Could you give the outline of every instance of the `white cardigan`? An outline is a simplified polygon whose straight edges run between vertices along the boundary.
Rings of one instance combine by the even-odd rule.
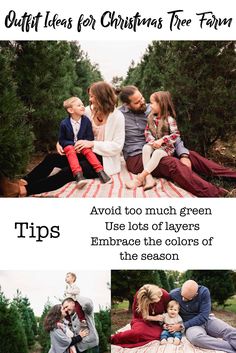
[[[105,130],[104,141],[94,141],[93,152],[103,157],[103,163],[104,169],[107,174],[112,175],[120,172],[121,168],[121,153],[123,148],[125,136],[125,124],[124,117],[121,111],[115,108],[113,112],[109,114],[107,121],[105,125]],[[91,118],[91,113],[90,108],[86,107],[85,115]]]

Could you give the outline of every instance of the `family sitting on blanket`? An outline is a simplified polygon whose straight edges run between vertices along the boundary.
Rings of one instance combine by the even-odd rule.
[[[73,146],[83,173],[82,179],[77,184],[84,186],[84,179],[98,178],[101,166],[95,170],[80,151],[91,149],[102,166],[104,172],[110,176],[120,172],[121,168],[121,160],[120,156],[122,149],[127,168],[131,173],[138,174],[137,178],[127,186],[132,188],[142,186],[146,189],[154,187],[155,182],[152,176],[159,178],[165,178],[174,182],[187,191],[198,197],[236,197],[236,188],[230,192],[214,185],[201,178],[197,173],[209,176],[216,176],[236,179],[236,172],[230,168],[226,168],[201,156],[197,152],[187,150],[179,136],[175,122],[175,113],[169,92],[155,92],[151,97],[151,105],[146,104],[141,92],[134,86],[127,86],[122,88],[119,97],[123,105],[118,109],[116,108],[117,98],[112,87],[107,83],[102,81],[92,84],[89,90],[89,98],[92,109],[84,112],[91,120],[94,140],[78,139]],[[75,180],[76,174],[71,169],[62,146],[57,143],[57,153],[51,153],[46,156],[43,161],[21,180],[11,181],[3,177],[0,184],[4,197],[11,197],[24,196],[46,192],[58,189],[67,183]],[[58,173],[50,175],[55,167],[61,169]],[[156,150],[161,155],[156,159]],[[148,144],[145,142],[148,137]],[[151,160],[156,160],[152,164]],[[174,151],[175,156],[171,155]]]
[[[198,284],[192,280],[188,280],[179,288],[173,290],[169,293],[155,285],[151,284],[147,284],[140,288],[135,295],[132,309],[133,317],[131,323],[131,329],[114,334],[111,338],[111,344],[129,348],[142,346],[153,340],[162,340],[176,334],[178,338],[174,343],[178,345],[182,336],[181,331],[185,333],[187,339],[195,346],[202,348],[221,351],[229,353],[236,353],[236,329],[211,314],[211,300],[210,293],[207,287]],[[183,321],[178,317],[176,322],[163,327],[163,322],[169,305],[173,300],[179,304],[179,314]],[[178,307],[175,311],[175,316],[178,315]],[[164,332],[167,330],[168,335]]]

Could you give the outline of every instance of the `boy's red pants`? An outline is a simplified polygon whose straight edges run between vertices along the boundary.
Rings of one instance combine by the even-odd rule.
[[[64,148],[64,150],[72,172],[74,176],[80,172],[82,172],[82,168],[81,167],[78,159],[77,154],[73,145],[69,145]],[[90,148],[85,148],[80,151],[81,154],[85,156],[85,157],[96,172],[103,170],[103,166],[102,165],[94,153]]]

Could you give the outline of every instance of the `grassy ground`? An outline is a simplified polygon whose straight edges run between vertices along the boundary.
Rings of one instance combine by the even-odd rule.
[[[132,318],[132,313],[128,312],[128,301],[123,301],[123,302],[119,304],[114,308],[111,311],[111,319],[112,323],[111,326],[111,330],[112,334],[116,331],[130,322]],[[236,296],[233,297],[226,302],[226,307],[223,308],[217,307],[212,310],[216,317],[226,322],[234,327],[236,327]]]

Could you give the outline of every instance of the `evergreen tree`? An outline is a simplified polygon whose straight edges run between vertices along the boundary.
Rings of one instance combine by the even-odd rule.
[[[236,106],[235,93],[236,72],[235,68],[236,64],[236,53],[234,41],[212,41],[208,42],[204,41],[169,41],[162,42],[154,41],[148,48],[141,61],[136,67],[131,67],[123,84],[134,84],[138,86],[148,101],[151,93],[158,90],[167,90],[171,92],[176,106],[178,125],[186,145],[190,148],[198,150],[205,155],[208,149],[217,139],[226,137],[228,133],[236,130],[236,116],[235,112]]]
[[[20,100],[17,95],[17,85],[14,76],[14,64],[15,58],[11,43],[7,42],[0,42],[0,151],[1,149],[0,158],[0,173],[4,174],[10,177],[13,177],[24,172],[32,151],[32,146],[33,136],[31,132],[31,126],[26,122],[27,110]]]
[[[27,341],[24,329],[17,309],[14,304],[9,305],[9,301],[7,300],[2,292],[0,292],[0,338],[1,336],[0,345],[0,353],[28,353]]]
[[[35,342],[35,333],[37,325],[36,322],[32,309],[30,308],[30,304],[28,298],[24,297],[22,297],[21,292],[17,289],[17,294],[12,303],[16,308],[17,309],[21,319],[26,336],[27,340],[28,347],[30,348]]]
[[[212,302],[216,302],[219,305],[224,305],[227,299],[234,295],[236,291],[234,284],[233,271],[229,270],[196,270],[192,271],[188,271],[187,277],[196,281],[199,285],[203,285],[209,288],[211,296]]]
[[[111,323],[110,310],[108,309],[104,310],[100,309],[100,311],[94,315],[98,317],[100,322],[101,322],[102,328],[102,330],[105,336],[107,341],[109,340],[111,333]]]
[[[176,286],[174,280],[174,278],[172,274],[169,274],[168,278],[168,282],[169,284],[170,290],[174,289]]]
[[[82,101],[83,101],[84,105],[88,105],[89,103],[89,99],[87,91],[90,85],[95,82],[102,80],[102,76],[98,67],[96,64],[93,65],[90,60],[87,54],[86,54],[82,51],[78,42],[72,42],[70,43],[71,49],[71,53],[73,60],[75,63],[75,69],[77,78],[75,83],[79,90],[79,96]]]
[[[95,314],[95,322],[96,328],[99,338],[99,351],[102,352],[106,352],[108,349],[108,343],[107,338],[104,332],[103,331],[102,323],[100,319],[99,315]]]
[[[48,352],[50,348],[50,338],[49,333],[45,331],[44,326],[44,320],[52,305],[51,305],[49,301],[48,300],[46,304],[45,304],[43,312],[39,320],[38,331],[38,341],[42,349],[41,353],[48,353]]]
[[[159,275],[160,277],[161,285],[163,288],[164,289],[169,292],[170,290],[170,288],[167,276],[165,271],[163,270],[158,270]]]
[[[160,276],[159,271],[155,271],[155,278],[153,282],[155,284],[160,287],[163,287],[162,284]]]
[[[16,76],[18,83],[18,93],[24,103],[30,111],[28,115],[28,120],[32,123],[34,132],[36,139],[36,145],[38,149],[43,150],[55,147],[58,136],[59,123],[66,113],[63,107],[63,101],[73,95],[77,95],[78,91],[75,86],[76,73],[75,68],[75,63],[71,56],[71,50],[70,43],[62,41],[32,41],[22,42],[16,43],[16,53],[17,57],[16,64]]]

